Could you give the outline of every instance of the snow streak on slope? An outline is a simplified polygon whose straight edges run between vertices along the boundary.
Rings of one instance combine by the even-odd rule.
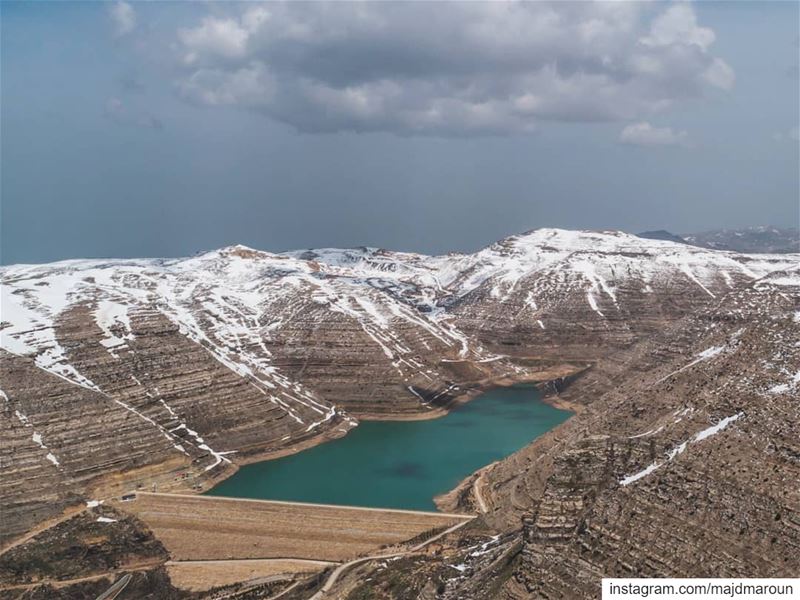
[[[418,286],[427,286],[428,296],[436,298],[439,307],[483,289],[492,300],[503,303],[515,292],[525,293],[525,302],[534,312],[557,308],[558,298],[581,293],[591,309],[602,319],[608,317],[608,310],[616,311],[621,309],[619,288],[636,289],[652,295],[683,281],[705,295],[716,297],[714,289],[729,289],[737,284],[741,285],[798,262],[797,255],[745,255],[729,252],[712,251],[666,241],[647,240],[620,232],[598,232],[541,229],[511,237],[470,255],[449,255],[424,259],[414,254],[411,272],[416,273],[413,280]],[[430,286],[431,278],[437,283]]]
[[[41,267],[9,267],[3,269],[0,347],[14,354],[34,357],[38,366],[71,382],[99,392],[103,391],[69,363],[56,335],[61,315],[69,308],[82,304],[91,307],[100,343],[116,359],[135,339],[130,316],[138,310],[157,310],[177,324],[184,334],[202,345],[212,356],[250,382],[308,432],[336,415],[335,408],[320,401],[296,382],[292,382],[271,366],[258,327],[258,297],[233,285],[221,291],[216,284],[219,274],[202,268],[194,258],[186,261],[69,261]],[[157,415],[147,414],[125,400],[111,395],[114,402],[160,432],[177,451],[187,455],[185,446],[187,442],[210,454],[214,461],[207,470],[228,459],[197,436],[182,439],[162,425]],[[159,397],[160,402],[169,414],[167,421],[177,421],[189,432],[194,431]],[[236,269],[236,260],[224,260],[228,270]]]
[[[521,279],[550,269],[583,275],[589,286],[600,290],[611,298],[615,298],[613,280],[618,279],[636,279],[645,284],[680,273],[708,292],[707,286],[714,283],[717,278],[725,278],[732,272],[751,280],[786,265],[790,258],[785,255],[770,255],[749,256],[726,252],[714,252],[659,240],[647,240],[620,232],[595,232],[540,229],[529,233],[511,237],[490,246],[472,255],[452,255],[432,258],[425,262],[436,269],[438,281],[457,295],[467,294],[491,279],[493,285],[491,295],[501,299],[513,291]]]
[[[712,359],[725,351],[726,346],[714,346],[706,349],[697,354],[695,359],[678,369],[669,373],[663,377],[655,381],[653,385],[660,383],[673,376],[699,363]]]
[[[35,361],[37,366],[73,383],[96,391],[96,386],[67,362],[64,349],[57,341],[55,333],[55,319],[71,302],[71,287],[60,277],[56,276],[48,279],[43,288],[35,289],[17,288],[5,285],[0,288],[0,321],[10,325],[0,330],[0,347],[14,354],[35,356]]]
[[[44,442],[41,434],[33,429],[33,425],[27,415],[23,414],[20,410],[16,409],[14,413],[18,420],[23,426],[32,430],[32,434],[31,438],[33,442],[37,444],[46,454],[45,458],[56,467],[60,467],[60,462],[56,456]],[[0,390],[0,398],[2,398],[7,405],[11,402],[7,394],[2,390]]]
[[[625,477],[619,481],[620,485],[625,486],[629,485],[645,477],[669,462],[685,451],[690,444],[700,442],[715,435],[724,429],[729,425],[743,416],[744,412],[740,412],[725,418],[721,419],[718,423],[700,431],[690,439],[685,441],[678,445],[669,452],[665,460],[653,462],[644,469],[634,474]]]

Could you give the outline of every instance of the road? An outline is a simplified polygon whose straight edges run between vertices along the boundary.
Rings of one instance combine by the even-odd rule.
[[[284,581],[292,578],[285,576],[270,576],[247,581],[242,583],[253,586],[278,581]],[[299,583],[299,581],[295,581],[294,583],[274,596],[264,599],[267,600],[275,600],[283,596],[296,587]],[[221,596],[215,596],[214,600],[224,600],[227,598],[233,597],[241,594],[242,590],[240,589]]]
[[[25,543],[40,533],[89,509],[85,504],[65,508],[63,513],[40,523],[20,537],[0,548],[0,555],[4,554],[12,549]]]
[[[481,488],[483,477],[485,471],[483,469],[473,483],[473,495],[478,505],[478,507],[481,513],[487,513],[488,509],[484,499],[482,495]]]
[[[239,563],[258,562],[262,563],[272,561],[276,562],[287,561],[306,564],[317,567],[325,567],[340,563],[335,562],[309,559],[295,558],[277,558],[273,559],[269,558],[243,558],[241,559],[221,559],[199,560],[187,560],[167,561],[164,566],[181,565],[230,565]]]
[[[323,600],[327,594],[344,571],[355,565],[373,560],[384,559],[397,558],[417,552],[431,543],[462,527],[476,517],[472,517],[472,519],[465,520],[455,525],[408,550],[394,553],[369,556],[356,559],[350,561],[342,564],[333,571],[320,590],[315,593],[309,600]]]
[[[132,578],[132,574],[125,574],[118,580],[107,590],[98,596],[95,600],[114,600],[124,589]]]
[[[61,588],[76,584],[103,579],[107,579],[116,575],[120,571],[147,571],[164,563],[160,560],[151,560],[129,565],[122,565],[117,570],[75,578],[58,580],[50,579],[43,579],[32,583],[5,585],[0,587],[0,591],[7,590],[19,590],[32,589],[44,585],[49,585],[55,588]]]
[[[351,505],[338,505],[290,501],[268,500],[219,496],[203,496],[192,494],[179,494],[137,491],[137,496],[153,496],[171,498],[188,498],[193,500],[226,501],[249,503],[258,503],[268,505],[279,505],[295,507],[315,507],[342,510],[364,511],[384,513],[393,513],[457,518],[462,519],[466,516],[462,513],[447,513],[436,511],[426,511],[386,508],[366,507]]]

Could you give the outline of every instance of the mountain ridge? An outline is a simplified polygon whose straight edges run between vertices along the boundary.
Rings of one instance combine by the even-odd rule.
[[[747,253],[795,253],[800,251],[800,231],[797,227],[779,228],[771,226],[757,226],[738,229],[719,229],[693,233],[675,234],[665,230],[645,231],[636,235],[646,239],[656,239],[669,240],[705,248]]]

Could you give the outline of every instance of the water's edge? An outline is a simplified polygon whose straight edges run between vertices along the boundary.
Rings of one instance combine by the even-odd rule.
[[[452,408],[433,420],[366,420],[340,438],[271,460],[262,460],[243,466],[208,491],[209,495],[424,510],[437,510],[434,498],[458,487],[461,482],[486,466],[515,452],[567,420],[573,413],[541,394],[532,384],[493,388]]]

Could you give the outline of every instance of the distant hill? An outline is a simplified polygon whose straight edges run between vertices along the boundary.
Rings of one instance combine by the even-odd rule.
[[[725,250],[746,253],[789,253],[800,252],[800,231],[796,228],[778,228],[770,226],[759,226],[740,229],[728,229],[712,230],[698,233],[674,234],[666,230],[656,230],[639,233],[637,237],[647,239],[671,241],[710,249]]]
[[[691,234],[682,234],[683,240],[693,245],[713,249],[728,250],[747,253],[787,253],[800,251],[800,231],[796,228],[778,228],[770,226],[759,226],[735,230],[723,229]]]
[[[636,234],[638,237],[646,239],[661,240],[670,241],[680,243],[687,243],[687,241],[681,237],[668,231],[662,229],[662,230],[647,231]]]

